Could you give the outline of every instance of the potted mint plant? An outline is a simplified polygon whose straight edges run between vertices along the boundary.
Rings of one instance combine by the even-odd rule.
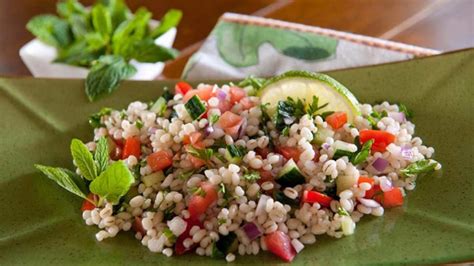
[[[171,47],[176,35],[176,27],[182,16],[181,10],[170,9],[159,22],[151,19],[152,13],[142,6],[133,14],[123,0],[99,0],[90,8],[85,7],[76,0],[68,0],[57,3],[57,10],[58,16],[49,14],[35,16],[28,23],[26,27],[36,38],[21,48],[20,56],[35,77],[86,78],[85,85],[85,91],[89,99],[93,101],[115,90],[123,79],[134,79],[147,80],[155,78],[163,69],[165,61],[174,59],[179,52]]]

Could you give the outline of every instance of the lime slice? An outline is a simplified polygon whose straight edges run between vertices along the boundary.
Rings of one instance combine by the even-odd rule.
[[[360,114],[359,103],[355,96],[346,88],[341,84],[332,78],[324,74],[314,73],[303,71],[290,71],[273,78],[267,81],[260,91],[260,95],[262,104],[268,104],[268,113],[271,117],[276,111],[276,106],[280,100],[285,100],[289,97],[296,99],[305,99],[307,102],[312,100],[314,95],[319,98],[319,105],[328,104],[325,108],[321,109],[321,112],[332,111],[336,112],[341,111],[345,112],[348,118],[348,122],[352,123],[355,117]]]

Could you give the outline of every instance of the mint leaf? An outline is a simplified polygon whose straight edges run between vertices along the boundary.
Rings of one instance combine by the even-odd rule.
[[[68,19],[69,25],[70,23],[71,30],[75,39],[80,39],[89,31],[91,27],[89,23],[88,17],[87,15],[83,15],[73,14]]]
[[[88,13],[87,12],[84,6],[76,0],[65,0],[67,1],[62,1],[57,3],[56,8],[57,13],[62,17],[67,18],[69,18],[74,15],[78,14],[82,15],[86,15]]]
[[[98,51],[89,51],[87,40],[82,39],[75,42],[71,45],[63,49],[59,49],[58,53],[58,57],[53,61],[72,65],[87,67],[90,67],[93,61],[97,60],[100,56]]]
[[[101,175],[100,174],[105,171],[108,165],[109,159],[108,141],[104,136],[100,137],[97,143],[94,157],[97,165],[97,174]]]
[[[92,153],[88,149],[84,143],[78,139],[73,139],[70,146],[72,156],[75,162],[83,177],[88,180],[93,180],[97,177],[97,172],[96,165],[93,159]]]
[[[82,198],[87,199],[86,195],[84,191],[85,185],[81,179],[82,182],[81,184],[80,179],[73,176],[78,176],[69,170],[57,167],[52,167],[36,164],[34,166],[49,178],[54,181],[59,185],[70,192]]]
[[[136,73],[136,69],[125,61],[122,57],[114,55],[108,55],[106,56],[101,56],[93,65],[86,79],[86,93],[90,101],[93,101],[104,95],[109,94],[115,90],[116,90],[120,82]]]
[[[87,50],[90,51],[97,51],[103,48],[107,45],[109,41],[109,37],[101,34],[97,32],[90,32],[88,33],[87,33],[83,36],[87,44]]]
[[[146,62],[150,63],[161,62],[176,58],[179,53],[178,51],[172,48],[168,48],[160,45],[156,45],[153,39],[149,38],[140,41],[135,44],[133,51],[130,56],[132,58],[140,62]]]
[[[110,12],[104,5],[100,4],[95,4],[91,10],[92,22],[95,30],[103,36],[110,36],[112,32],[112,20]]]
[[[70,29],[68,23],[56,16],[52,15],[40,15],[34,17],[28,22],[26,26],[29,31],[39,39],[45,43],[57,47],[66,47],[72,41],[72,37],[70,33]]]
[[[120,55],[127,60],[131,59],[131,55],[134,51],[135,43],[142,40],[146,36],[148,29],[148,24],[151,17],[151,13],[147,9],[143,8],[139,8],[132,19],[122,22],[113,33],[112,44],[113,54]]]
[[[107,7],[110,11],[112,19],[112,24],[114,30],[120,23],[121,23],[127,19],[127,14],[131,12],[130,11],[123,0],[110,0],[106,1],[102,1]]]
[[[424,173],[428,173],[434,171],[437,165],[437,161],[426,159],[424,159],[413,163],[409,165],[404,169],[403,168],[400,172],[404,175],[409,177],[413,177],[420,174]]]
[[[177,26],[179,23],[182,17],[182,13],[180,10],[174,9],[169,9],[166,14],[161,18],[160,23],[150,34],[150,36],[154,39],[160,36],[166,32],[170,29]]]
[[[106,170],[90,183],[90,191],[95,194],[100,196],[102,199],[106,199],[109,203],[116,204],[118,203],[120,198],[126,194],[135,180],[133,175],[123,161],[117,161],[109,166]]]

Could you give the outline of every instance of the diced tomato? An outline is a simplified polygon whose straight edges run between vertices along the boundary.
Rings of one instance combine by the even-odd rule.
[[[344,112],[336,112],[326,117],[325,121],[334,129],[338,129],[342,127],[347,121],[347,114]]]
[[[92,210],[96,208],[95,204],[94,204],[89,201],[97,202],[98,200],[98,196],[92,193],[89,193],[87,196],[87,198],[90,200],[84,200],[82,204],[81,211],[83,212],[87,210]]]
[[[270,149],[267,147],[263,148],[257,147],[256,149],[256,153],[262,157],[264,159],[266,159],[269,153],[270,153]]]
[[[260,177],[261,178],[257,180],[258,185],[268,181],[273,181],[274,179],[274,177],[271,171],[263,170],[264,169],[259,169]]]
[[[117,160],[122,159],[122,145],[124,144],[119,145],[119,143],[109,136],[107,138],[108,149],[109,151],[109,155],[112,160]]]
[[[132,225],[132,229],[136,232],[141,233],[142,236],[144,236],[146,235],[146,231],[143,227],[142,223],[142,219],[139,217],[135,217]]]
[[[238,87],[231,87],[230,90],[230,102],[232,103],[236,103],[240,101],[240,100],[246,96],[246,91]]]
[[[300,161],[299,160],[299,158],[302,152],[297,148],[295,147],[287,147],[283,146],[281,147],[277,147],[277,152],[281,154],[286,160],[292,159],[296,162]]]
[[[396,137],[392,134],[388,132],[379,130],[362,130],[359,132],[359,136],[361,144],[363,144],[368,141],[372,139],[374,140],[371,150],[375,152],[384,152],[389,144],[394,142]]]
[[[201,159],[191,155],[189,155],[189,159],[191,162],[194,168],[199,168],[205,165],[207,163]]]
[[[197,243],[193,244],[190,248],[185,248],[183,243],[185,239],[190,237],[189,233],[192,227],[196,225],[200,227],[201,228],[203,228],[203,224],[197,219],[186,219],[187,225],[185,230],[177,239],[175,243],[175,252],[177,255],[181,255],[185,253],[194,249],[197,245]]]
[[[377,195],[375,195],[374,199],[378,202],[382,204],[384,208],[390,208],[395,207],[402,206],[404,201],[402,191],[398,188],[396,187],[388,191],[386,191]]]
[[[240,100],[240,104],[241,104],[244,110],[247,110],[253,107],[254,105],[254,104],[250,99],[249,97],[245,97]]]
[[[136,157],[138,161],[140,159],[141,151],[141,145],[140,138],[136,136],[132,137],[130,137],[126,139],[122,155],[122,159],[126,159],[130,156],[132,155]]]
[[[172,154],[168,152],[164,151],[159,151],[149,155],[147,158],[147,162],[148,164],[154,172],[158,171],[163,170],[172,165]]]
[[[264,240],[269,251],[278,256],[286,262],[291,262],[294,258],[296,256],[296,252],[294,248],[291,243],[290,237],[283,232],[278,230],[274,232],[265,236]]]
[[[183,144],[187,145],[189,144],[193,144],[193,145],[199,142],[201,142],[202,136],[203,135],[199,132],[194,132],[188,135],[185,135],[183,138]]]
[[[186,82],[182,81],[180,82],[178,82],[175,86],[175,91],[176,93],[184,95],[189,91],[193,89],[191,85]]]
[[[222,113],[229,111],[232,108],[233,104],[228,101],[220,101],[218,105],[218,108],[221,112]]]
[[[302,203],[311,203],[309,204],[318,203],[324,207],[329,207],[331,202],[333,199],[330,197],[322,193],[316,191],[306,190],[303,192]]]
[[[223,129],[225,133],[230,135],[234,137],[236,136],[243,122],[243,118],[240,116],[233,113],[229,111],[227,111],[220,117],[218,123]]]
[[[202,182],[199,187],[201,188],[205,195],[196,194],[191,196],[188,202],[188,210],[192,218],[196,219],[201,215],[205,213],[208,208],[217,201],[218,194],[215,186],[210,183]]]
[[[375,198],[373,197],[382,193],[381,189],[379,185],[373,185],[371,189],[365,192],[365,196],[363,197],[370,199]]]
[[[211,86],[204,86],[197,89],[191,90],[186,93],[183,98],[183,102],[187,102],[192,96],[197,95],[198,95],[200,99],[206,101],[210,99],[213,95],[213,91],[212,93],[213,87]]]
[[[358,180],[358,184],[364,183],[368,183],[373,186],[375,181],[374,179],[366,176],[360,176]]]

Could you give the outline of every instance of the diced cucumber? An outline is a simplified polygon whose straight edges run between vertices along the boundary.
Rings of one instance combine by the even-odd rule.
[[[286,196],[282,191],[278,190],[274,193],[274,199],[284,204],[287,204],[294,207],[299,207],[300,204],[300,200],[298,198],[294,199],[292,199]]]
[[[339,193],[345,190],[350,188],[355,184],[357,183],[358,177],[359,176],[353,175],[341,175],[336,178],[337,195],[338,194],[339,196]]]
[[[305,183],[305,178],[301,173],[298,167],[295,162],[291,158],[284,166],[280,172],[276,180],[276,182],[282,186],[283,187],[293,187],[299,184],[301,184]]]
[[[185,103],[185,108],[193,120],[195,120],[199,118],[206,112],[206,108],[197,95],[195,95],[189,99],[188,102]]]
[[[335,136],[334,135],[334,131],[328,128],[318,128],[318,129],[315,135],[314,142],[314,143],[318,145],[322,145],[326,140],[326,138]]]
[[[167,106],[167,102],[165,98],[164,97],[160,97],[152,106],[149,110],[155,113],[159,116],[162,116],[166,110]]]
[[[237,236],[234,232],[229,232],[229,234],[224,236],[225,235],[219,235],[219,239],[218,241],[214,243],[212,250],[211,257],[214,258],[222,258],[226,256],[227,254],[235,252],[238,248],[238,241]]]
[[[237,164],[241,162],[243,157],[245,154],[245,148],[240,146],[238,146],[231,144],[233,145],[227,145],[226,150],[225,157],[228,162]]]

